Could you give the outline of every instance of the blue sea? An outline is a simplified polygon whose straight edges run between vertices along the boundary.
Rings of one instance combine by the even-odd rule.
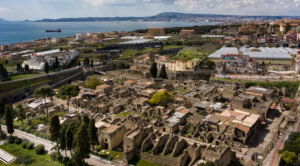
[[[186,22],[182,21],[174,22],[154,21],[150,22],[138,22],[123,21],[119,22],[53,22],[49,23],[39,22],[0,22],[0,45],[7,44],[17,43],[36,40],[39,39],[51,37],[51,38],[72,36],[78,33],[89,33],[100,32],[123,31],[130,31],[140,29],[146,29],[152,27],[182,27],[198,25],[198,26],[205,25],[214,25],[219,23],[209,22]],[[59,28],[63,31],[60,33],[46,33],[45,30],[47,29],[54,30],[58,29]]]

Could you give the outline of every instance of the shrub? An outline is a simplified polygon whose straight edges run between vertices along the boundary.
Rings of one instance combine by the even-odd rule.
[[[45,148],[43,144],[38,144],[40,145],[37,145],[35,149],[37,155],[38,154],[44,154],[45,150]]]
[[[63,156],[59,153],[57,152],[52,152],[50,155],[51,159],[55,161],[62,161]]]
[[[13,136],[9,136],[8,141],[8,143],[13,144],[14,143],[16,138]]]
[[[71,161],[69,157],[63,157],[62,162],[64,165],[69,165],[67,164]]]
[[[297,156],[295,152],[284,151],[284,152],[280,154],[280,155],[284,161],[288,164],[292,164],[297,158]]]
[[[15,159],[15,163],[21,165],[21,164],[24,165],[28,165],[34,162],[36,160],[34,159],[29,156],[18,156],[16,160]]]
[[[23,141],[21,145],[22,147],[22,148],[26,149],[27,148],[27,144],[29,144],[29,142],[27,141]]]
[[[3,131],[3,133],[0,133],[0,140],[2,140],[6,139],[6,135]]]
[[[20,138],[16,138],[14,142],[17,144],[21,144],[22,142],[22,140]]]
[[[149,103],[150,103],[154,105],[159,105],[164,106],[169,105],[167,104],[173,100],[173,94],[171,92],[163,91],[164,92],[159,92],[155,93],[149,101]]]
[[[96,146],[96,148],[95,148],[97,152],[100,152],[101,148],[101,146]]]
[[[34,143],[27,143],[27,144],[26,148],[30,150],[33,149],[34,149]]]

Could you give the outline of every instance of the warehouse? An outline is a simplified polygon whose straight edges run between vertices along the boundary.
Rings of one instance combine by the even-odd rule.
[[[250,48],[245,47],[241,47],[240,50],[244,55],[248,55],[252,58],[258,59],[277,60],[289,60],[291,59],[291,55],[296,55],[298,50],[297,49],[278,47],[279,48],[271,47],[272,48],[265,47],[267,48],[261,47],[257,48],[253,47],[248,47]]]

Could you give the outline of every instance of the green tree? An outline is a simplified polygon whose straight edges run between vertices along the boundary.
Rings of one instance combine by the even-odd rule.
[[[4,80],[8,78],[8,73],[5,67],[1,64],[0,65],[0,79],[1,77],[3,81]]]
[[[69,125],[62,125],[59,133],[59,145],[61,150],[65,150],[65,156],[67,156],[67,153],[66,148],[67,150],[66,143],[66,133],[68,126]]]
[[[1,99],[0,100],[0,122],[2,121],[3,117],[5,114],[5,105]],[[3,134],[2,126],[0,123],[0,130],[1,134]]]
[[[39,98],[43,98],[44,100],[44,101],[46,108],[46,115],[48,119],[48,108],[47,99],[46,101],[47,97],[51,97],[55,95],[55,93],[51,87],[49,86],[44,86],[42,87],[41,87],[38,89],[34,91],[34,97]]]
[[[83,162],[84,164],[84,159],[89,156],[90,150],[90,145],[88,139],[89,141],[89,138],[86,124],[83,121],[79,128],[77,132],[76,131],[75,140],[75,145],[76,145],[75,149],[75,153],[79,153],[79,155]]]
[[[92,89],[96,89],[97,86],[101,84],[101,81],[96,77],[92,77],[91,80],[90,80],[86,83],[86,87]]]
[[[54,63],[55,69],[57,69],[59,68],[59,63],[57,55],[55,58],[55,65]]]
[[[15,64],[17,65],[17,71],[20,71],[18,72],[22,71],[22,68],[20,63]]]
[[[13,109],[12,105],[5,105],[5,120],[8,134],[9,133],[12,137],[12,135],[14,132],[13,117]]]
[[[83,119],[83,121],[87,127],[88,127],[90,120],[88,116],[86,115],[84,115],[82,119]]]
[[[59,92],[58,97],[63,99],[65,100],[67,99],[68,110],[69,112],[70,100],[72,97],[76,97],[78,94],[80,90],[79,91],[79,87],[71,84],[69,84],[62,86],[59,90]]]
[[[94,62],[92,58],[90,66],[93,68],[94,66]]]
[[[162,91],[164,92],[159,92],[155,93],[149,101],[149,103],[150,103],[154,105],[156,105],[167,106],[173,99],[174,98],[172,93],[167,91]]]
[[[16,108],[16,115],[19,121],[20,119],[21,123],[21,124],[23,128],[23,122],[26,118],[26,111],[28,111],[24,108],[23,107],[21,104],[18,104]]]
[[[29,65],[27,63],[25,66],[25,71],[28,72],[29,72],[30,68],[29,70]]]
[[[76,149],[74,153],[72,155],[72,162],[74,166],[81,166],[86,165],[84,163],[80,152],[79,149]]]
[[[49,71],[49,65],[47,61],[45,64],[44,70],[46,74],[47,73],[48,75]]]
[[[168,77],[166,71],[166,66],[164,65],[162,65],[161,70],[159,76],[159,78],[168,79]]]
[[[208,60],[205,61],[206,63],[207,68],[210,69],[214,69],[215,67],[215,62],[208,59]]]
[[[92,145],[92,147],[94,151],[94,146],[98,144],[97,129],[95,126],[95,122],[94,119],[91,119],[89,123],[88,130],[89,140],[91,147]]]
[[[87,66],[90,64],[90,61],[88,57],[85,57],[83,63],[86,67]]]
[[[157,76],[157,64],[158,63],[154,62],[151,67],[150,69],[150,73],[153,78],[156,78]]]
[[[77,130],[78,126],[76,123],[72,123],[68,125],[65,135],[66,147],[66,149],[70,150],[72,152],[74,141],[74,136]]]
[[[287,151],[282,152],[280,155],[284,161],[288,164],[290,164],[294,163],[297,158],[297,156],[295,152],[291,152],[286,150]]]
[[[288,22],[286,25],[286,32],[289,32],[292,28],[292,27]]]
[[[52,141],[56,141],[57,145],[57,150],[59,154],[59,147],[58,143],[59,144],[60,128],[61,128],[59,118],[57,115],[55,115],[51,118],[50,123],[50,130],[49,128],[50,134],[50,138]]]

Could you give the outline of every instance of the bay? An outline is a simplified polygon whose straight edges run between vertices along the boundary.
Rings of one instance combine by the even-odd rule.
[[[51,37],[52,38],[62,37],[73,36],[77,33],[91,33],[100,32],[123,31],[130,31],[139,29],[143,29],[161,27],[167,28],[170,27],[183,27],[192,26],[199,25],[197,26],[210,25],[214,25],[219,23],[213,22],[192,22],[184,21],[168,22],[162,21],[140,22],[123,21],[119,22],[0,22],[0,45],[18,43]],[[45,30],[47,29],[54,30],[58,29],[59,28],[63,31],[60,33],[46,33]]]

